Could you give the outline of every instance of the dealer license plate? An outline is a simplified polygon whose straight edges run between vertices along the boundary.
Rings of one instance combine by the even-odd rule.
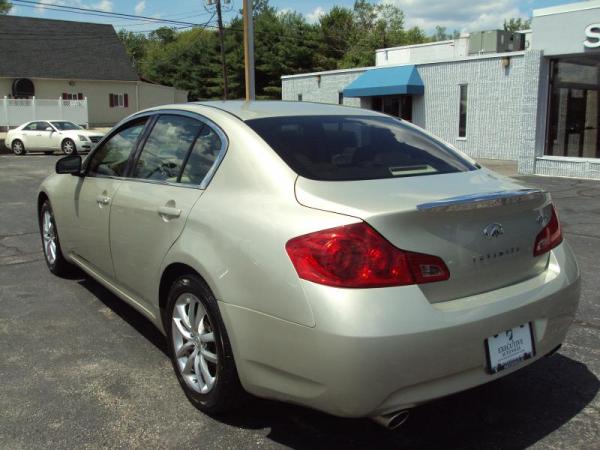
[[[535,351],[532,332],[530,322],[502,332],[496,335],[489,337],[486,341],[486,345],[488,368],[489,373],[496,373],[530,358],[535,355]]]

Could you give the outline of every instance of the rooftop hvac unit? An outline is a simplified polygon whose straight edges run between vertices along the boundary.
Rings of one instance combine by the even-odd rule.
[[[474,32],[470,34],[469,43],[469,55],[475,54],[498,53],[517,51],[524,50],[525,44],[525,35],[522,33],[499,30],[486,31]]]

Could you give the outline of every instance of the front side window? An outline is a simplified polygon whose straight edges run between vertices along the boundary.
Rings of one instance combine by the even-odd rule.
[[[37,126],[36,127],[37,131],[45,131],[48,129],[46,128],[51,128],[50,124],[47,122],[37,122]]]
[[[137,178],[160,181],[177,182],[187,155],[204,124],[197,120],[185,116],[163,115],[158,118],[147,140],[135,166],[133,177]]]
[[[446,145],[414,127],[390,117],[370,116],[298,116],[296,117],[275,117],[249,120],[245,123],[259,134],[290,167],[301,176],[315,180],[332,181],[377,179],[459,172],[473,170],[477,168]]]
[[[78,130],[83,128],[71,122],[65,121],[53,121],[52,124],[53,125],[58,129],[62,131],[71,130]]]
[[[88,176],[125,176],[130,155],[135,148],[138,140],[145,126],[146,119],[143,119],[127,126],[111,137],[99,148],[92,154],[88,167]]]

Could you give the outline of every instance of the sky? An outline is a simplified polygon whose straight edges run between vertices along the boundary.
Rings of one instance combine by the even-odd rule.
[[[569,3],[573,0],[489,0],[485,1],[471,0],[370,0],[374,3],[384,2],[397,5],[404,11],[406,27],[419,26],[429,33],[433,31],[436,25],[446,26],[447,30],[468,31],[494,29],[502,26],[503,20],[510,17],[520,17],[529,18],[533,9]],[[204,7],[207,0],[35,0],[48,4],[65,5],[175,20],[201,24],[211,19],[213,13]],[[50,10],[39,5],[26,4],[13,0],[14,7],[10,14],[14,15],[80,21],[111,23],[118,29],[123,28],[133,31],[146,31],[157,27],[157,25],[140,22],[133,19],[107,18]],[[280,10],[294,10],[304,14],[308,21],[314,22],[335,5],[351,7],[355,0],[270,0],[271,4]],[[224,18],[225,22],[240,11],[242,0],[229,0],[230,4]]]

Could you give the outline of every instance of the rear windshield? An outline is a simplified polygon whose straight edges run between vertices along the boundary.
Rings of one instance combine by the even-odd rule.
[[[266,141],[281,158],[300,176],[316,180],[331,181],[375,179],[449,173],[476,170],[475,166],[444,144],[409,126],[391,117],[357,116],[298,116],[296,117],[276,117],[249,120],[245,122]]]

